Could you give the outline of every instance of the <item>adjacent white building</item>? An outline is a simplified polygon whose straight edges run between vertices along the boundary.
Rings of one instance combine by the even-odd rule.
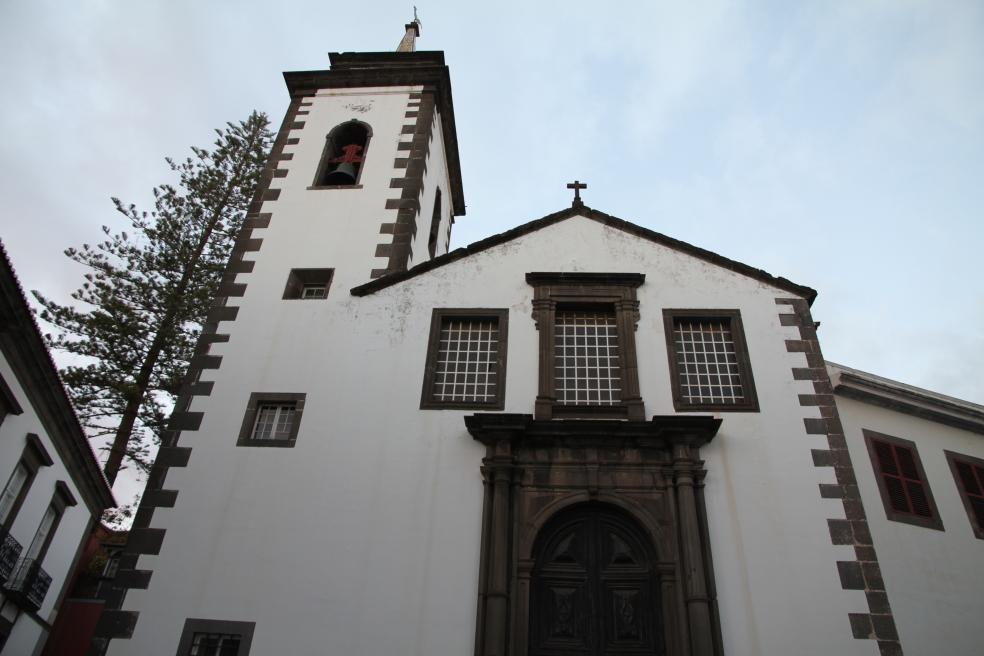
[[[824,363],[809,309],[814,290],[587,207],[578,196],[569,208],[449,253],[450,229],[464,209],[449,72],[440,52],[412,52],[413,23],[398,53],[333,53],[330,70],[285,74],[291,100],[265,179],[250,213],[142,503],[117,580],[129,589],[122,610],[104,613],[100,628],[112,654],[481,655],[639,654],[762,655],[980,653],[984,573],[984,408]]]
[[[5,252],[0,246],[0,486],[0,655],[19,656],[41,653],[68,587],[80,552],[104,509],[116,505],[44,344]]]

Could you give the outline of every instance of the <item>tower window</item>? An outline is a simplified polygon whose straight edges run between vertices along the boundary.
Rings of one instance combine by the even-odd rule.
[[[317,300],[327,298],[333,274],[333,269],[328,268],[324,269],[291,269],[282,298],[288,300]]]
[[[237,446],[293,447],[296,441],[303,412],[306,394],[302,393],[254,393],[250,396],[238,439]]]
[[[318,299],[325,298],[327,294],[327,288],[325,284],[313,284],[309,285],[303,285],[301,297],[303,299]]]
[[[430,228],[428,242],[428,249],[431,258],[435,257],[438,241],[442,207],[441,206],[442,197],[440,187],[436,190],[434,206]]]
[[[286,403],[262,403],[258,408],[252,436],[253,440],[289,439],[294,422],[294,416],[296,412],[296,404],[292,402]]]
[[[370,127],[366,124],[352,119],[335,127],[327,136],[321,160],[313,185],[315,187],[352,187],[358,184],[371,133]]]
[[[246,656],[250,652],[255,623],[219,620],[187,618],[178,645],[177,656]]]

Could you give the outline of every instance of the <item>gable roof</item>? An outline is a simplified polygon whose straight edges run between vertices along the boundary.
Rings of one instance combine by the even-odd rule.
[[[785,278],[774,276],[763,270],[752,267],[709,251],[580,204],[575,204],[570,207],[460,248],[441,256],[424,262],[405,271],[389,274],[351,289],[351,294],[355,296],[365,296],[398,283],[552,225],[575,216],[581,216],[691,256],[792,293],[806,299],[811,305],[818,294],[814,289],[797,284]]]
[[[0,350],[22,386],[60,456],[92,512],[98,516],[105,508],[117,505],[112,492],[66,392],[56,366],[50,355],[4,247],[0,241]]]

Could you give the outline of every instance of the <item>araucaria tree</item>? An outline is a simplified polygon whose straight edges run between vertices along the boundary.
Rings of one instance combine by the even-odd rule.
[[[61,305],[35,291],[34,295],[43,308],[39,316],[59,329],[48,337],[50,347],[82,357],[61,372],[83,423],[92,439],[113,435],[105,467],[107,477],[112,484],[125,461],[146,472],[152,463],[152,447],[160,441],[171,405],[181,383],[212,298],[216,295],[222,274],[273,142],[266,115],[254,111],[246,120],[217,131],[218,136],[211,150],[192,148],[193,156],[179,162],[166,160],[179,179],[176,185],[164,184],[154,189],[154,210],[147,212],[113,198],[116,209],[131,223],[132,230],[115,233],[104,225],[105,241],[64,251],[67,256],[88,268],[83,285],[71,295],[80,305]]]

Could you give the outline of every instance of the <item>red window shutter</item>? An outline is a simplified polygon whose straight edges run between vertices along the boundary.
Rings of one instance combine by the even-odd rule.
[[[925,517],[932,517],[933,513],[926,493],[925,484],[919,474],[913,450],[907,447],[882,441],[873,441],[880,471],[893,511]]]
[[[969,500],[974,516],[979,527],[984,529],[984,467],[980,467],[970,463],[957,461],[956,466],[964,492]]]

